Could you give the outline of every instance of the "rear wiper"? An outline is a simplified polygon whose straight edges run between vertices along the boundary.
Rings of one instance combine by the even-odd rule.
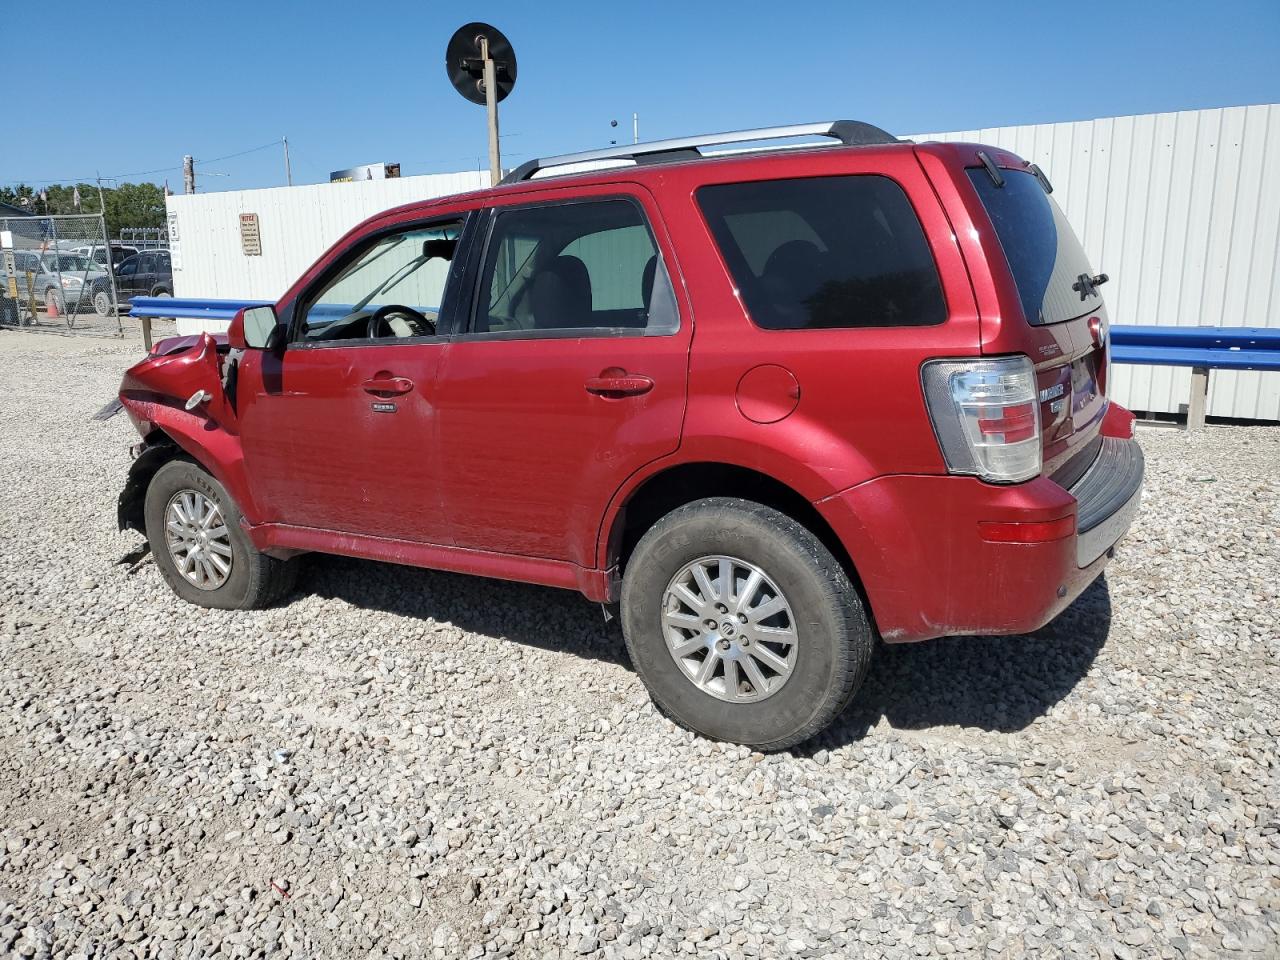
[[[1071,288],[1080,293],[1081,302],[1097,295],[1097,288],[1109,280],[1109,276],[1103,273],[1091,276],[1082,272]]]

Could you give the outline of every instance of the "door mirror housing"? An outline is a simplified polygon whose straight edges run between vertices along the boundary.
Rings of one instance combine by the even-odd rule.
[[[243,308],[237,312],[228,331],[228,342],[231,347],[237,349],[266,349],[271,345],[278,322],[274,307],[269,305]]]

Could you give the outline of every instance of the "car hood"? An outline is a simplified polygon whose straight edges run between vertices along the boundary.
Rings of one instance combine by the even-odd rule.
[[[155,342],[150,351],[150,356],[165,356],[177,353],[187,349],[199,343],[204,335],[200,334],[166,337]],[[220,352],[230,348],[226,333],[210,333]]]

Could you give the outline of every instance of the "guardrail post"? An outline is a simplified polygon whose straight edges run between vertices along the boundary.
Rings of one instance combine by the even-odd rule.
[[[149,316],[144,316],[140,318],[143,338],[146,352],[149,353],[152,347],[152,318]]]
[[[1209,369],[1205,367],[1193,367],[1192,371],[1190,400],[1188,409],[1187,430],[1204,428],[1206,421],[1206,411],[1209,377]]]

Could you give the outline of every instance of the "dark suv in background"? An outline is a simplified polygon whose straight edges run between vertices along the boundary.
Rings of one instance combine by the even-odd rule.
[[[173,279],[170,252],[162,249],[141,252],[122,260],[115,269],[117,296],[123,308],[129,299],[138,296],[173,296]]]

